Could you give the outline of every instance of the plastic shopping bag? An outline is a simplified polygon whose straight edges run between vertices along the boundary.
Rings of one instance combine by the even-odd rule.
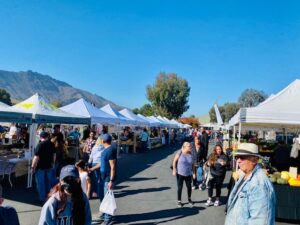
[[[99,211],[103,213],[104,213],[114,216],[117,208],[116,203],[113,192],[112,190],[108,190],[103,199],[100,205]]]

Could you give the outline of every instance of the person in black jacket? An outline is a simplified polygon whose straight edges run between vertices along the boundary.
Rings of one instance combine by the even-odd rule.
[[[207,133],[203,127],[201,127],[200,132],[201,133],[200,138],[201,144],[203,147],[205,154],[205,158],[207,157],[208,151],[209,141],[209,137]]]
[[[13,207],[7,206],[3,206],[2,204],[4,200],[2,197],[2,187],[0,183],[0,224],[3,225],[20,225],[19,222],[18,216],[16,211]]]
[[[205,205],[208,206],[215,205],[213,206],[218,206],[222,203],[220,201],[221,189],[225,176],[226,172],[226,168],[228,164],[228,159],[226,155],[224,153],[221,145],[217,144],[214,149],[212,154],[209,156],[207,164],[210,168],[211,177],[212,177],[208,182],[208,199]],[[216,199],[214,203],[213,203],[212,199],[213,191],[214,186],[216,189]]]
[[[193,179],[193,185],[192,189],[196,189],[198,186],[200,190],[202,188],[203,176],[203,164],[204,164],[206,160],[206,156],[205,151],[202,145],[201,144],[201,139],[199,136],[195,136],[194,138],[194,142],[192,144],[192,153],[195,167],[195,171],[194,172],[196,175],[195,179]]]

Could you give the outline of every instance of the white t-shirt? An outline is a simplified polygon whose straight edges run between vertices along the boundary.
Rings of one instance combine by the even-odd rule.
[[[11,126],[9,132],[10,139],[14,134],[15,136],[17,133],[17,127],[15,126]]]
[[[81,186],[84,193],[87,194],[87,180],[89,179],[88,177],[88,173],[84,171],[83,172],[79,172],[81,182]]]

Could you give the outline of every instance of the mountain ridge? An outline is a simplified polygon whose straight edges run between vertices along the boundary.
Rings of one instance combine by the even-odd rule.
[[[19,102],[24,100],[30,97],[36,93],[38,93],[51,103],[53,101],[59,101],[63,106],[82,98],[92,103],[99,108],[107,104],[111,104],[112,108],[119,110],[125,108],[116,104],[115,103],[100,96],[78,88],[76,88],[67,83],[63,81],[58,80],[48,75],[41,74],[30,70],[26,71],[14,72],[10,71],[0,70],[0,89],[4,89],[10,94],[11,98]]]

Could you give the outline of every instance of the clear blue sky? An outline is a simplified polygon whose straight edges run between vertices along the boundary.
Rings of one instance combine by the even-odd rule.
[[[186,114],[205,115],[216,100],[220,105],[226,102],[236,102],[242,91],[247,88],[252,88],[265,91],[267,94],[276,93],[300,76],[300,1],[275,1],[222,1],[128,0],[115,1],[111,0],[68,1],[60,0],[43,1],[17,0],[0,0],[0,70],[19,71],[31,70],[45,74],[66,82],[75,87],[90,91],[106,98],[118,104],[132,108],[141,106],[147,102],[145,88],[147,84],[153,84],[159,72],[174,72],[188,81],[191,88],[189,101],[190,109]]]

